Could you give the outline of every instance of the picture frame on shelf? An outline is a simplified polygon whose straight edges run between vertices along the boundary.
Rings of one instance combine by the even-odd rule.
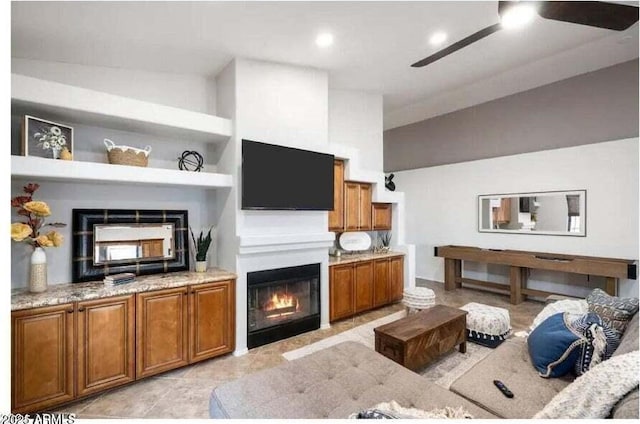
[[[22,125],[22,154],[25,156],[39,157],[53,159],[63,159],[70,160],[73,150],[73,127],[29,115],[24,115]]]

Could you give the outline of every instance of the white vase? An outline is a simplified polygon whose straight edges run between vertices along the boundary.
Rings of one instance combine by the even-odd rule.
[[[62,149],[60,148],[53,148],[53,147],[51,148],[52,152],[53,159],[59,159]]]
[[[196,261],[195,264],[195,271],[198,272],[206,272],[207,268],[207,262],[206,260],[204,261]]]
[[[29,291],[37,293],[47,291],[47,262],[45,250],[41,247],[36,247],[31,255],[30,264],[30,268]]]

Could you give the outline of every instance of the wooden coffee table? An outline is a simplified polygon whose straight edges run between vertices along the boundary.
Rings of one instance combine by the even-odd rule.
[[[465,353],[467,336],[466,327],[466,311],[442,305],[436,305],[430,308],[374,329],[375,335],[375,350],[379,353],[412,370],[418,370],[458,345],[461,353]]]

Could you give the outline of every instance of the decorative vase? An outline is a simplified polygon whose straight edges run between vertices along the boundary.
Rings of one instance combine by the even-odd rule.
[[[62,149],[60,148],[55,148],[53,147],[51,148],[52,152],[53,159],[59,159]]]
[[[36,247],[31,255],[30,264],[30,268],[29,291],[36,293],[47,291],[47,262],[45,250],[41,247]]]
[[[195,271],[198,272],[206,272],[207,268],[207,262],[206,260],[204,261],[196,261],[195,264]]]

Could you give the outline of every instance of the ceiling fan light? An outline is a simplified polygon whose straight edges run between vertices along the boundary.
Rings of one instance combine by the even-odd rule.
[[[535,8],[530,4],[517,4],[510,7],[501,14],[501,24],[504,29],[512,29],[519,28],[531,22],[536,14]]]
[[[447,39],[447,34],[444,32],[441,31],[434,33],[429,39],[430,44],[434,46],[438,46],[444,43]]]

